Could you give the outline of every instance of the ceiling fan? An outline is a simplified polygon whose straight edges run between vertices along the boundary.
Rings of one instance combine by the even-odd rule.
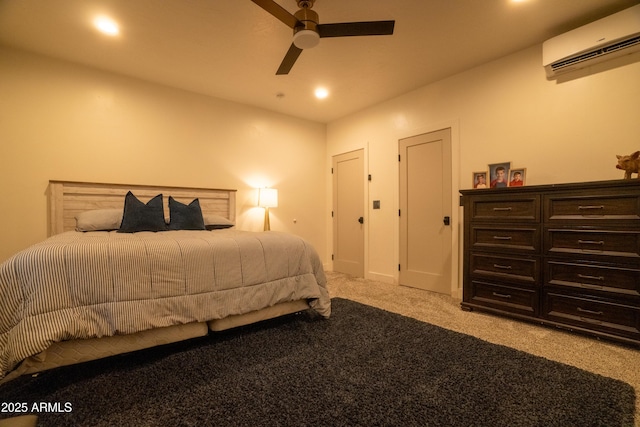
[[[318,44],[320,38],[335,37],[381,35],[393,35],[395,21],[391,20],[385,21],[354,22],[346,23],[319,24],[318,14],[312,8],[315,0],[297,0],[299,9],[294,15],[272,0],[251,0],[256,4],[293,29],[293,41],[276,73],[278,75],[288,74],[303,49],[312,48]]]

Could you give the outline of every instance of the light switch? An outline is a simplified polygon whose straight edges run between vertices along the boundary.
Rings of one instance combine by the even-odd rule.
[[[373,209],[380,209],[380,201],[378,200],[374,200],[373,203]]]

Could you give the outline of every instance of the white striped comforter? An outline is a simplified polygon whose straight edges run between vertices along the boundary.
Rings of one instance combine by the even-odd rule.
[[[193,322],[201,322],[256,310],[282,302],[308,298],[312,307],[324,317],[330,316],[330,303],[321,261],[313,247],[299,237],[279,232],[252,233],[233,230],[189,231],[145,232],[130,234],[111,232],[67,232],[54,236],[15,255],[0,266],[0,379],[26,358],[43,351],[53,342],[133,333],[149,329]]]

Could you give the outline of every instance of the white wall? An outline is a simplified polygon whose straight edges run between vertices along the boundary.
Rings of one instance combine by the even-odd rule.
[[[397,282],[399,228],[398,217],[398,139],[450,126],[453,131],[454,156],[453,161],[454,205],[458,200],[458,189],[471,187],[472,172],[486,170],[487,164],[511,161],[513,167],[527,167],[527,185],[618,179],[623,178],[623,172],[615,169],[616,154],[627,154],[640,149],[640,64],[638,55],[603,64],[576,74],[560,83],[547,80],[541,62],[541,46],[536,46],[424,87],[329,124],[327,131],[327,157],[360,148],[365,148],[367,155],[365,175],[372,174],[373,180],[367,186],[366,214],[368,218],[365,268],[369,277],[390,282]],[[453,225],[455,237],[454,250],[459,251],[458,238],[461,234],[462,213],[456,207]],[[460,296],[459,264],[453,266],[457,282],[452,285],[452,294]],[[371,210],[371,200],[381,200],[381,210]],[[330,201],[331,178],[327,176],[327,200]],[[331,223],[329,223],[328,246],[332,247]]]
[[[471,172],[485,169],[488,163],[511,161],[514,167],[526,167],[528,185],[622,178],[622,172],[615,169],[615,154],[628,154],[640,148],[640,63],[621,58],[611,66],[588,71],[567,82],[546,81],[541,63],[541,46],[536,46],[430,85],[329,124],[323,125],[17,51],[0,48],[0,198],[0,261],[46,236],[46,187],[49,179],[146,184],[238,188],[238,227],[258,231],[262,224],[262,211],[253,207],[256,195],[252,188],[268,184],[280,190],[280,207],[271,210],[272,228],[296,233],[311,241],[326,262],[332,250],[332,224],[327,214],[331,205],[331,156],[364,147],[366,171],[373,179],[367,186],[366,276],[391,282],[397,279],[398,249],[398,184],[397,139],[447,126],[453,128],[454,158],[454,191],[471,186]],[[454,237],[457,244],[462,216],[454,210]],[[371,200],[381,200],[381,210],[371,210]]]
[[[257,200],[256,187],[269,186],[279,189],[279,207],[271,209],[271,229],[292,232],[309,240],[326,261],[326,201],[322,196],[327,173],[324,163],[326,131],[325,125],[149,83],[19,51],[0,48],[0,213],[0,262],[14,253],[46,237],[46,190],[49,179],[81,181],[238,189],[237,222],[240,229],[262,230],[263,210],[254,207]]]

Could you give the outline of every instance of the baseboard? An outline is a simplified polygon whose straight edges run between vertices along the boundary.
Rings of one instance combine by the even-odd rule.
[[[389,275],[378,273],[372,272],[368,272],[366,275],[366,279],[368,279],[385,283],[392,284],[397,284],[395,277],[391,275]]]

